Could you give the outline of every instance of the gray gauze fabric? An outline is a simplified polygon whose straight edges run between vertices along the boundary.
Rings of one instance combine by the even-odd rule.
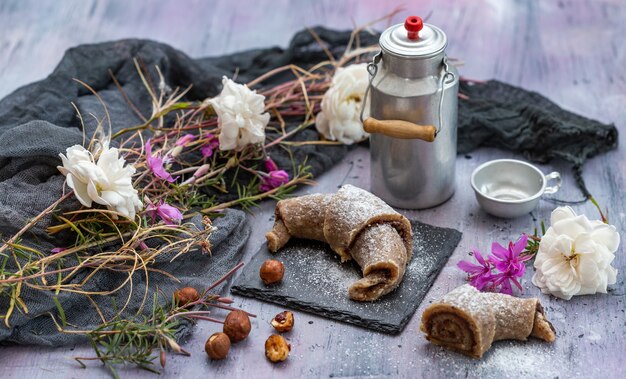
[[[92,113],[102,116],[102,108],[93,96],[82,90],[72,81],[72,77],[79,77],[96,88],[104,99],[113,119],[113,131],[139,123],[132,113],[126,111],[117,91],[98,84],[99,77],[94,77],[89,73],[99,71],[106,77],[110,64],[90,68],[86,71],[75,69],[81,59],[92,59],[70,50],[53,75],[41,82],[23,88],[0,102],[0,232],[4,241],[14,234],[31,219],[61,196],[64,178],[55,167],[61,163],[58,154],[69,146],[83,143],[82,133],[78,127],[70,101],[75,102],[85,117]],[[143,272],[132,276],[132,295],[128,285],[114,294],[105,296],[93,295],[92,299],[107,318],[123,307],[130,293],[132,299],[126,307],[124,315],[134,315],[147,295],[149,311],[155,289],[170,295],[177,287],[192,286],[201,290],[223,275],[239,261],[250,231],[245,214],[237,210],[228,210],[214,221],[217,230],[211,237],[213,251],[210,257],[199,251],[193,251],[171,262],[172,255],[162,255],[152,267],[171,273],[179,279],[180,283],[158,273],[149,274],[149,289]],[[21,295],[28,307],[28,315],[16,309],[10,319],[10,328],[0,325],[0,341],[54,346],[78,342],[85,337],[58,332],[49,314],[58,314],[52,297],[57,296],[67,316],[68,323],[87,329],[94,327],[102,322],[95,308],[86,296],[65,292],[58,293],[41,291],[24,286]],[[67,247],[71,241],[50,237],[44,229],[55,222],[50,218],[45,218],[22,237],[22,242],[48,254],[53,247]],[[111,290],[127,279],[127,275],[110,271],[101,271],[88,282],[85,290],[94,292]],[[130,66],[127,78],[117,66],[119,76],[129,80],[124,86],[129,93],[139,91],[138,83],[130,80]],[[63,210],[79,209],[80,204],[72,197],[61,205]],[[4,314],[9,306],[9,296],[1,296],[0,309]],[[181,323],[179,334],[182,338],[190,332],[190,323]],[[147,108],[148,98],[137,93],[138,105]],[[85,270],[72,279],[73,284],[83,280],[89,271]],[[89,121],[86,135],[93,133],[95,122]],[[12,259],[8,259],[5,266],[9,270],[16,269]],[[129,61],[134,52],[128,51],[124,58]],[[150,64],[164,63],[155,57]],[[193,222],[200,226],[202,221],[198,216]],[[65,264],[72,264],[74,259],[66,259]]]

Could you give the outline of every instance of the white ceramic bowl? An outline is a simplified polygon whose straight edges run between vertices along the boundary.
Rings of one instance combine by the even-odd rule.
[[[544,194],[551,194],[557,192],[561,185],[561,178],[559,173],[555,172],[545,175],[536,167],[524,161],[509,159],[501,159],[487,162],[481,165],[474,170],[471,177],[471,184],[478,202],[485,211],[495,216],[506,218],[518,217],[529,213],[537,207],[540,197]],[[557,180],[553,186],[546,186],[549,180]]]

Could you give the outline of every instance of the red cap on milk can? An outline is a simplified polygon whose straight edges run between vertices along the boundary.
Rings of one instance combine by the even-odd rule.
[[[419,32],[423,27],[423,22],[421,18],[417,16],[409,16],[405,21],[404,26],[407,31],[407,36],[409,40],[419,40]]]

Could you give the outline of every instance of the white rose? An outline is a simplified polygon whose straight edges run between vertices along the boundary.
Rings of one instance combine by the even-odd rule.
[[[258,94],[244,85],[238,84],[224,76],[222,81],[223,87],[222,92],[216,97],[208,101],[213,107],[218,116],[218,122],[221,129],[219,136],[219,146],[220,150],[230,150],[234,149],[239,150],[250,144],[261,143],[265,141],[265,128],[269,121],[270,117],[269,113],[264,112],[265,105],[264,103],[265,97]]]
[[[590,221],[585,215],[578,215],[569,207],[559,207],[552,212],[551,219],[551,226],[541,240],[534,264],[536,271],[532,279],[533,284],[540,288],[543,293],[549,293],[557,297],[568,300],[573,296],[578,295],[593,294],[597,292],[606,293],[607,285],[616,283],[617,270],[611,265],[620,242],[620,237],[614,226],[606,224],[598,220]]]
[[[351,144],[362,140],[369,135],[364,131],[360,118],[360,114],[363,103],[363,99],[369,80],[366,64],[354,64],[344,68],[338,69],[334,76],[330,87],[324,95],[321,104],[321,110],[316,119],[316,127],[320,134],[330,140],[337,140],[345,144]]]
[[[93,202],[100,204],[131,219],[135,218],[136,210],[141,209],[142,205],[136,190],[132,187],[132,176],[135,172],[135,168],[131,165],[125,165],[124,157],[119,157],[118,149],[108,147],[108,143],[100,146],[97,162],[89,151],[80,145],[75,145],[66,149],[66,155],[59,154],[64,165],[57,167],[62,174],[66,176],[68,186],[73,189],[77,198],[83,206],[91,207]]]

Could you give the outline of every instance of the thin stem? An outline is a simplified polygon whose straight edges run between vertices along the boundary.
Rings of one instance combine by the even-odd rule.
[[[593,196],[589,196],[588,198],[596,208],[598,211],[601,217],[602,222],[606,224],[610,223],[609,222],[608,217],[608,209],[606,216],[603,212],[599,204],[595,199]]]
[[[313,124],[313,122],[309,122],[300,125],[289,132],[285,134],[271,142],[267,144],[266,144],[264,148],[267,149],[279,143],[285,139],[293,135],[309,126]]]
[[[183,312],[175,313],[166,318],[166,319],[161,323],[164,324],[172,320],[173,318],[181,316],[186,317],[196,315],[206,315],[212,313],[209,311],[189,311],[187,312]]]
[[[244,265],[244,263],[240,262],[223,276],[215,282],[208,288],[207,288],[205,292],[209,292],[210,291],[226,280]]]
[[[200,168],[202,166],[190,166],[192,167],[185,168],[171,173],[172,176],[178,176],[187,173],[193,172]]]
[[[238,310],[242,311],[248,315],[249,316],[254,318],[258,317],[256,315],[243,310],[237,308],[224,305],[215,303],[205,303],[206,306],[210,306],[215,307],[222,309],[233,311],[237,311]]]
[[[224,324],[224,321],[222,320],[217,319],[209,317],[203,316],[190,316],[190,318],[199,319],[203,320],[217,323]]]

